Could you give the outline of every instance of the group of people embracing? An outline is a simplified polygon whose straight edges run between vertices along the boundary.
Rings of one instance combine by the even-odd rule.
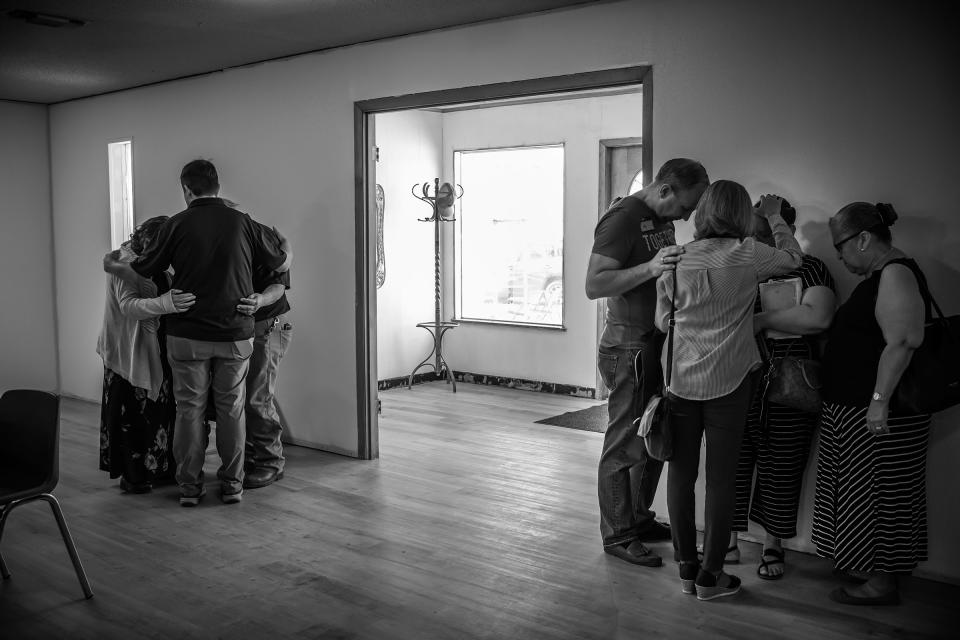
[[[289,345],[293,326],[287,320],[291,253],[288,241],[275,229],[260,224],[221,197],[218,170],[208,160],[195,160],[184,166],[179,179],[187,209],[175,215],[150,218],[138,226],[127,243],[104,257],[104,270],[108,273],[104,321],[97,348],[104,364],[99,468],[118,478],[125,493],[147,493],[157,484],[175,481],[180,488],[180,506],[195,507],[206,493],[203,470],[212,420],[216,422],[215,441],[221,464],[217,472],[221,501],[231,505],[241,501],[244,489],[264,488],[283,477],[285,460],[281,442],[282,427],[275,400],[279,364]]]
[[[756,573],[766,581],[785,576],[784,540],[796,536],[798,506],[813,433],[820,428],[812,538],[820,555],[833,559],[835,578],[848,582],[829,593],[832,600],[851,605],[899,604],[897,576],[908,573],[927,557],[925,466],[930,416],[905,411],[890,401],[932,314],[918,264],[893,245],[890,228],[898,217],[890,204],[851,203],[829,218],[829,228],[837,257],[848,270],[864,279],[839,307],[834,281],[822,260],[804,254],[795,237],[796,210],[777,195],[763,195],[755,205],[743,185],[725,179],[711,183],[703,165],[680,157],[665,163],[649,186],[613,203],[597,224],[586,280],[588,298],[607,298],[607,317],[598,352],[598,367],[609,393],[609,419],[597,472],[601,531],[605,552],[635,564],[656,567],[663,561],[645,542],[672,540],[682,591],[705,601],[738,593],[741,579],[724,571],[725,564],[739,563],[738,532],[746,531],[748,518],[762,526],[766,533]],[[674,440],[667,481],[668,524],[657,521],[651,507],[664,463],[648,456],[634,422],[652,395],[660,390],[666,359],[661,345],[673,310],[674,345],[668,394]],[[761,349],[768,358],[789,355],[822,360],[823,406],[818,415],[769,402],[760,384],[764,364]],[[800,304],[786,309],[763,310],[757,286],[771,279],[795,279],[801,282]],[[697,544],[694,488],[698,476],[702,440],[705,444],[705,523],[702,547]],[[678,247],[674,234],[674,219],[688,220],[694,212],[694,241]],[[801,338],[773,339],[770,330]]]

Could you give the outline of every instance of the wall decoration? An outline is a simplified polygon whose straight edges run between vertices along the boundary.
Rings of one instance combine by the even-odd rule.
[[[379,184],[376,184],[375,196],[377,211],[377,222],[376,229],[377,241],[376,254],[377,258],[376,267],[376,285],[377,289],[381,288],[385,281],[385,261],[384,238],[384,219],[385,199],[383,187]]]

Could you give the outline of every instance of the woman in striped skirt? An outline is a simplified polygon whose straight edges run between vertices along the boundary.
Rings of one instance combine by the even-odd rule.
[[[737,491],[733,523],[726,560],[739,561],[737,533],[747,531],[748,518],[764,527],[765,537],[757,573],[762,579],[775,580],[784,576],[784,552],[781,540],[797,536],[797,516],[801,490],[812,437],[818,421],[817,415],[766,401],[758,392],[749,411],[737,469]],[[825,264],[814,256],[804,255],[800,268],[775,280],[800,280],[802,293],[799,305],[787,309],[763,312],[757,299],[754,329],[759,332],[770,357],[793,356],[806,359],[817,358],[820,352],[815,337],[830,326],[836,308],[835,283]],[[796,210],[784,199],[781,208],[781,216],[795,234]],[[771,246],[774,240],[767,224],[761,224],[755,238]],[[802,337],[770,337],[771,330]]]
[[[856,202],[843,208],[830,221],[831,236],[840,260],[850,272],[866,277],[838,310],[824,352],[824,398],[812,538],[822,556],[832,558],[838,571],[866,578],[861,586],[834,589],[829,597],[844,604],[887,605],[900,603],[896,575],[908,573],[927,556],[925,469],[930,415],[910,415],[891,407],[891,397],[916,348],[923,342],[925,320],[930,317],[929,303],[922,296],[919,283],[924,277],[916,263],[891,244],[890,226],[898,217],[891,205]]]

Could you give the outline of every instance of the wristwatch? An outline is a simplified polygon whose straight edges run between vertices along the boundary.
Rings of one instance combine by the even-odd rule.
[[[883,401],[884,399],[884,395],[878,391],[874,391],[872,395],[872,400],[875,401]]]

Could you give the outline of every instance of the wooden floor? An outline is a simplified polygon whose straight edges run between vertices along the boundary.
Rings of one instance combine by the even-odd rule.
[[[594,404],[589,400],[461,383],[455,395],[441,382],[382,392],[381,459],[365,462],[289,446],[286,477],[274,486],[246,493],[241,505],[221,505],[214,485],[199,509],[179,508],[176,487],[163,487],[146,496],[126,495],[97,468],[98,406],[64,399],[62,411],[61,483],[57,491],[96,596],[85,602],[47,506],[39,502],[14,510],[3,535],[2,551],[14,576],[0,585],[0,639],[41,638],[260,638],[391,639],[780,638],[815,639],[955,637],[960,588],[913,578],[904,582],[902,607],[862,608],[833,604],[826,595],[835,585],[828,561],[796,553],[788,554],[788,576],[780,582],[763,582],[755,575],[757,545],[743,544],[744,564],[727,568],[744,579],[744,592],[733,598],[704,603],[682,593],[674,564],[655,569],[632,566],[602,553],[599,541],[595,470],[602,434],[535,424],[535,420]],[[654,545],[667,557],[669,543]]]

